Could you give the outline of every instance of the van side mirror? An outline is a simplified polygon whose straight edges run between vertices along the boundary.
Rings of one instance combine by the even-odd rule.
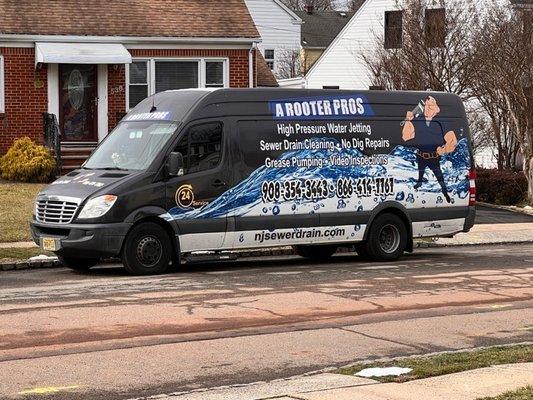
[[[172,152],[169,156],[166,164],[167,174],[170,176],[180,176],[184,175],[184,162],[183,155],[179,152]]]

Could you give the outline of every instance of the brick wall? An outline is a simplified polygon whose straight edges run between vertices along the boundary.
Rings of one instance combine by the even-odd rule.
[[[43,138],[42,113],[47,111],[47,66],[35,71],[35,57],[33,48],[0,48],[0,54],[4,56],[5,96],[5,113],[0,115],[0,154],[5,153],[15,138],[27,135],[40,143]],[[248,72],[248,49],[230,50],[168,49],[163,50],[143,49],[131,49],[132,57],[224,57],[229,59],[230,87],[248,87],[249,83]],[[113,129],[125,112],[125,66],[109,65],[108,70],[108,110],[109,130]]]
[[[134,58],[138,57],[223,57],[229,59],[230,87],[249,87],[249,80],[248,49],[223,50],[179,49],[131,49],[130,52]],[[109,130],[113,129],[125,111],[125,71],[124,67],[117,68],[111,65],[108,70],[108,78]]]
[[[5,113],[0,115],[0,154],[5,153],[12,143],[14,139],[23,136],[28,136],[37,141],[42,143],[43,137],[42,113],[47,111],[47,67],[35,71],[35,57],[33,48],[0,48],[0,53],[4,58],[5,104]]]

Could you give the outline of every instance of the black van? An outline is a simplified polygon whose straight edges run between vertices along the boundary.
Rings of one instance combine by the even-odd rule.
[[[317,259],[329,258],[340,246],[354,246],[361,255],[374,260],[395,260],[406,251],[413,251],[413,237],[448,236],[469,230],[474,223],[475,181],[469,130],[463,104],[456,95],[434,92],[403,92],[271,89],[246,89],[198,90],[165,91],[144,100],[128,114],[97,148],[83,166],[47,186],[38,196],[31,228],[35,242],[47,250],[54,251],[65,265],[78,270],[93,267],[101,257],[121,257],[126,268],[132,274],[160,273],[179,263],[181,255],[198,252],[293,245],[301,256]]]

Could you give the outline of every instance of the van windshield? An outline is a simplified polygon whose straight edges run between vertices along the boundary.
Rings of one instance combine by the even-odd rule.
[[[153,161],[157,155],[176,131],[178,124],[176,123],[156,121],[135,121],[120,123],[104,142],[100,145],[82,167],[88,169],[133,170],[145,170]]]

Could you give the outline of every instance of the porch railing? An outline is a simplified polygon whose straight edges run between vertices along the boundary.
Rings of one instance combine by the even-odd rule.
[[[61,146],[59,125],[55,114],[47,113],[43,113],[44,140],[45,146],[54,152],[58,174],[62,169]]]

